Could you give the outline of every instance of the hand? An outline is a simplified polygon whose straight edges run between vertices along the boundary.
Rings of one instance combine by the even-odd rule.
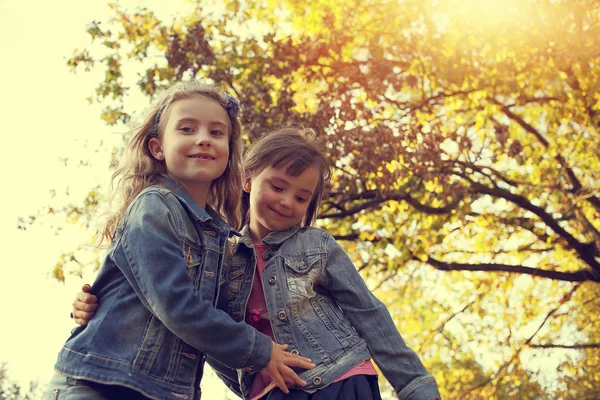
[[[97,297],[89,293],[91,289],[91,285],[85,284],[82,288],[81,292],[77,293],[76,297],[73,303],[73,310],[72,315],[75,322],[80,325],[87,325],[88,323],[94,315],[96,310],[98,306],[97,301]]]
[[[298,367],[306,369],[312,369],[316,365],[312,363],[310,359],[284,351],[288,348],[288,345],[280,345],[272,341],[272,353],[271,360],[265,370],[274,380],[278,387],[285,393],[290,393],[286,384],[295,384],[301,386],[306,386],[307,383],[298,377],[298,375],[289,367]]]

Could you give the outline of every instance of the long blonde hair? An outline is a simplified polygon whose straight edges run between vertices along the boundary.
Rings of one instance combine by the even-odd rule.
[[[229,159],[225,172],[212,182],[207,202],[232,226],[237,227],[240,223],[240,204],[242,181],[242,156],[241,126],[238,114],[240,110],[238,101],[217,87],[203,84],[195,81],[177,83],[160,94],[158,102],[152,107],[141,126],[133,130],[134,134],[128,143],[119,165],[112,177],[109,201],[109,209],[116,197],[120,196],[120,205],[117,211],[110,214],[101,235],[100,244],[104,241],[111,242],[118,224],[125,210],[142,190],[156,184],[168,174],[164,161],[158,161],[150,153],[148,146],[151,137],[162,137],[170,112],[171,106],[175,101],[200,95],[215,100],[226,110],[230,118],[229,147]]]

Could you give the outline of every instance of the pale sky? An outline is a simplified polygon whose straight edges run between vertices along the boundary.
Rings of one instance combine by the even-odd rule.
[[[51,377],[56,356],[74,324],[68,317],[74,295],[84,281],[75,277],[68,277],[65,285],[48,276],[62,251],[69,251],[82,242],[82,231],[75,226],[57,238],[48,227],[51,222],[23,231],[17,229],[17,217],[32,215],[49,204],[64,205],[58,198],[69,188],[73,202],[79,202],[95,182],[104,183],[108,180],[106,152],[95,154],[90,150],[99,140],[118,141],[123,128],[107,127],[100,119],[100,106],[89,106],[85,99],[91,95],[103,72],[72,74],[64,62],[75,49],[89,47],[89,38],[84,27],[93,20],[105,20],[112,15],[106,1],[90,0],[65,0],[43,1],[0,0],[0,91],[0,119],[5,139],[0,164],[3,173],[3,193],[0,209],[0,227],[3,267],[0,273],[0,321],[2,332],[0,343],[0,362],[7,362],[11,377],[25,385],[29,380],[38,379],[45,384]],[[190,7],[184,0],[170,1],[128,1],[122,5],[146,5],[160,16],[168,18],[175,13],[187,11]],[[203,392],[211,399],[226,398],[224,386],[210,373],[203,383]],[[92,168],[77,167],[80,157],[92,162]],[[50,197],[50,188],[58,191],[55,202]],[[59,157],[68,157],[70,161],[66,167]],[[86,276],[85,281],[91,283],[94,276]],[[146,105],[141,103],[138,109],[143,110]]]

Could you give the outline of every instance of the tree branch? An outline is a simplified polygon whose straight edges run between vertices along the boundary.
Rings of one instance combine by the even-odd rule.
[[[472,387],[465,392],[462,393],[461,398],[465,398],[465,395],[473,391],[485,386],[490,383],[502,376],[510,365],[515,361],[522,351],[524,347],[522,346],[516,350],[511,359],[504,363],[496,373],[485,380],[479,384]],[[525,341],[524,345],[528,346],[531,341],[539,332],[546,323],[556,312],[560,307],[563,304],[570,299],[575,292],[580,286],[582,284],[576,284],[570,291],[563,296],[559,302],[559,305],[550,311],[547,315],[544,320],[533,334]]]
[[[333,235],[337,242],[337,240],[349,241],[353,241],[359,239],[360,235],[360,233],[350,233],[352,234],[340,235]],[[384,240],[388,240],[388,238],[384,237],[377,236],[372,239],[366,241],[373,243],[377,243]]]
[[[405,201],[414,208],[421,212],[428,214],[439,215],[447,214],[458,207],[462,199],[460,198],[442,207],[432,207],[422,203],[410,196],[407,192],[387,194],[380,195],[375,192],[367,192],[344,201],[345,202],[354,200],[355,201],[362,199],[372,198],[373,200],[364,202],[349,209],[343,209],[339,212],[332,212],[319,215],[318,219],[331,218],[342,218],[353,215],[361,211],[375,208],[384,203],[390,201]],[[335,207],[339,209],[341,207]]]
[[[497,186],[496,182],[491,178],[494,178],[484,171],[486,169],[490,171],[503,182],[513,187],[518,187],[520,182],[515,181],[508,178],[504,176],[498,171],[489,166],[479,166],[475,164],[470,162],[466,162],[458,160],[454,160],[454,163],[460,165],[464,168],[470,168],[488,178],[493,185]],[[523,184],[523,182],[520,183]]]
[[[593,349],[600,348],[600,343],[591,343],[587,344],[566,345],[556,344],[530,344],[529,347],[532,348],[551,349],[549,348],[571,349]]]
[[[512,112],[509,107],[494,99],[493,102],[501,107],[504,114],[523,128],[526,132],[531,133],[547,150],[549,147],[549,143],[538,130],[528,123],[520,116]],[[590,191],[585,189],[573,171],[569,166],[564,158],[559,154],[553,157],[565,171],[572,187],[570,193],[577,194]],[[586,199],[599,213],[600,211],[600,199],[589,192]]]
[[[444,330],[446,325],[459,314],[463,313],[477,301],[481,299],[486,293],[479,293],[472,301],[468,303],[461,309],[455,313],[454,313],[441,323],[438,327],[431,331],[429,335],[425,339],[418,347],[423,348],[434,338],[435,333],[442,333]]]
[[[494,272],[501,272],[525,274],[555,280],[574,282],[582,282],[587,281],[600,282],[600,278],[597,277],[588,270],[582,270],[575,272],[565,272],[545,270],[522,266],[493,263],[470,264],[445,262],[429,257],[426,262],[438,270],[447,271],[471,271]],[[416,257],[413,257],[415,261],[422,261]]]
[[[597,275],[596,279],[600,279],[600,263],[594,259],[600,252],[594,242],[584,243],[580,242],[563,228],[555,219],[542,208],[534,205],[528,199],[504,189],[498,187],[490,188],[477,182],[471,180],[472,184],[471,188],[476,193],[481,193],[496,197],[503,198],[536,215],[549,227],[566,241],[572,249],[578,253],[580,258],[592,268],[593,273]]]
[[[564,303],[571,299],[573,295],[581,285],[581,283],[577,284],[567,293],[559,300],[558,305],[549,312],[543,321],[538,328],[529,338],[524,344],[529,346],[534,337],[536,336],[546,323],[558,310]]]

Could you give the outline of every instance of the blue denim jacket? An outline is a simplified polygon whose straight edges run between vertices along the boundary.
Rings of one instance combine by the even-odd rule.
[[[271,339],[244,323],[235,322],[224,312],[213,308],[218,294],[218,282],[231,228],[209,207],[205,210],[198,205],[185,190],[169,178],[160,185],[143,190],[127,209],[91,291],[98,297],[99,306],[94,317],[88,325],[75,328],[60,353],[54,369],[73,378],[125,386],[136,390],[153,399],[197,399],[201,396],[199,386],[206,354],[230,368],[265,368],[271,358]]]
[[[296,371],[309,384],[302,389],[311,393],[323,388],[363,361],[372,358],[395,389],[399,399],[420,400],[436,398],[440,396],[435,379],[427,372],[415,352],[407,346],[398,332],[386,307],[368,289],[346,253],[329,233],[320,229],[295,227],[286,231],[270,233],[263,241],[269,248],[264,252],[265,268],[262,281],[273,332],[279,344],[289,344],[291,352],[310,358],[317,366],[311,370]],[[242,231],[242,237],[236,246],[230,264],[224,270],[218,307],[226,310],[237,321],[243,321],[254,277],[256,253],[246,226]],[[253,378],[252,370],[238,371],[238,376],[218,362],[208,360],[227,386],[245,399],[249,399]]]

